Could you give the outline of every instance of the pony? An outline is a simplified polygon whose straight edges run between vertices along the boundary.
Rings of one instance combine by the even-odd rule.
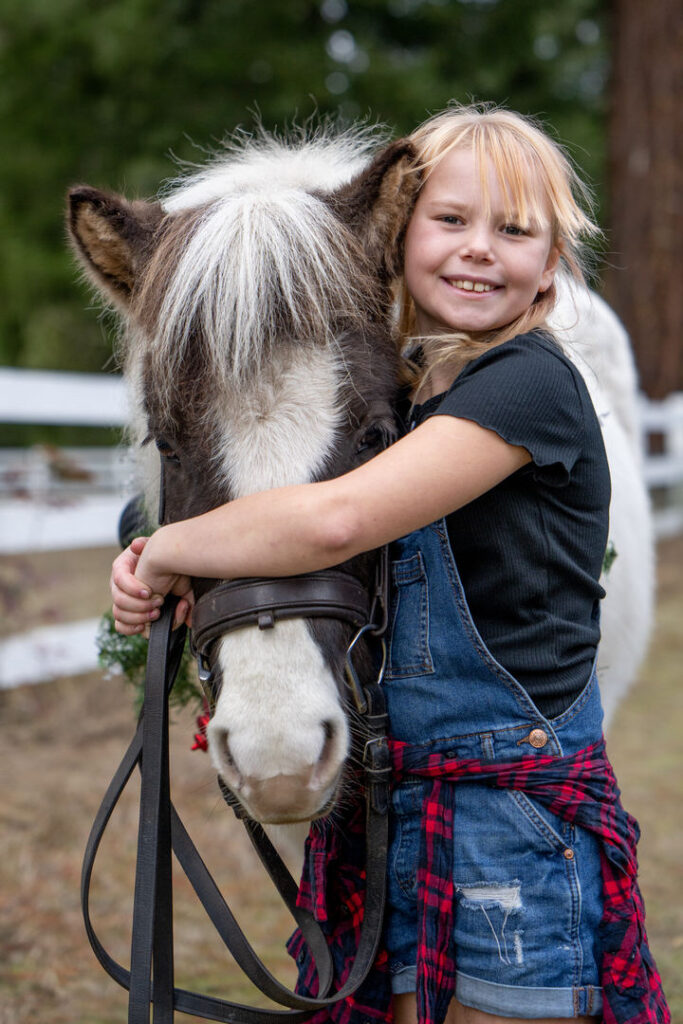
[[[402,270],[403,238],[416,196],[415,176],[407,174],[412,153],[405,139],[388,144],[370,131],[321,131],[312,135],[243,137],[190,176],[170,182],[156,201],[133,201],[83,185],[69,191],[68,225],[73,248],[90,281],[122,317],[121,357],[133,400],[132,434],[139,450],[150,516],[159,492],[158,448],[165,478],[173,480],[166,520],[194,516],[242,494],[339,475],[373,455],[396,435],[393,412],[398,368],[393,290]],[[343,683],[344,655],[351,636],[348,624],[324,619],[291,619],[269,629],[241,628],[218,640],[219,689],[208,730],[209,751],[220,777],[251,817],[266,823],[309,820],[327,812],[337,797],[354,730]],[[627,338],[601,300],[565,286],[555,325],[570,355],[575,351],[602,419],[613,477],[612,534],[618,558],[608,577],[599,675],[604,694],[622,692],[634,677],[646,642],[651,604],[652,557],[646,496],[636,452],[635,381]],[[349,569],[368,587],[375,555],[357,558]],[[371,653],[360,644],[358,671],[361,679],[374,671]],[[602,376],[596,359],[605,348],[612,377]],[[196,593],[204,594],[216,581],[196,580]]]
[[[652,628],[655,593],[655,554],[653,525],[649,497],[644,480],[637,375],[629,338],[617,316],[600,296],[560,278],[557,303],[549,322],[555,336],[582,373],[600,421],[610,469],[612,488],[608,550],[614,557],[613,563],[603,571],[601,582],[607,592],[601,610],[601,638],[597,668],[606,728],[610,725],[620,702],[634,682],[646,653]]]

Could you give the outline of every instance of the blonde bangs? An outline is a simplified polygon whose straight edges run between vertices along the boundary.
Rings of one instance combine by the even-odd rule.
[[[483,196],[487,213],[491,209],[489,184],[491,171],[494,175],[503,197],[505,218],[526,230],[533,226],[541,228],[549,225],[548,209],[542,191],[534,180],[533,169],[518,145],[512,145],[504,133],[494,133],[479,129],[475,136],[475,152],[478,165]]]
[[[490,210],[488,168],[493,170],[505,201],[505,215],[525,228],[550,225],[554,244],[563,239],[562,255],[568,254],[567,267],[574,276],[581,276],[579,254],[582,237],[600,236],[600,230],[592,219],[592,199],[590,191],[581,180],[561,147],[550,139],[532,120],[514,112],[484,105],[452,107],[425,122],[410,137],[417,153],[416,170],[426,180],[437,165],[454,149],[470,146],[475,154],[479,167],[484,200]]]

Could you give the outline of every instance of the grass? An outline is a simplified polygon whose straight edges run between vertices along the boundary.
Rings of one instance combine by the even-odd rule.
[[[127,1018],[127,994],[105,976],[87,945],[79,908],[80,861],[92,819],[133,729],[132,694],[119,679],[96,674],[0,693],[0,744],[4,752],[0,825],[0,1024],[124,1024]],[[683,843],[682,786],[683,687],[679,684],[683,645],[683,537],[661,545],[657,627],[651,653],[636,686],[618,713],[607,740],[628,809],[640,820],[644,832],[640,847],[641,882],[648,910],[648,930],[675,1021],[683,1019]],[[226,898],[271,969],[291,984],[294,970],[282,946],[292,926],[239,825],[221,801],[207,756],[190,750],[194,724],[188,713],[176,713],[172,740],[173,798]],[[106,605],[110,550],[98,552],[13,556],[0,566],[0,582],[14,581],[5,615],[5,630],[98,614]],[[127,962],[137,819],[136,793],[133,789],[118,808],[98,861],[92,901],[96,926],[115,958]],[[253,993],[211,929],[184,878],[176,878],[176,917],[177,984],[250,1003]]]

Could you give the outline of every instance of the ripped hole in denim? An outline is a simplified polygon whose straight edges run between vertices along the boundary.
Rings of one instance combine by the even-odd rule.
[[[464,886],[455,884],[460,898],[460,904],[463,909],[482,913],[486,919],[496,942],[500,961],[504,964],[523,963],[521,930],[515,931],[512,937],[512,948],[509,948],[509,939],[506,929],[510,915],[522,910],[521,884],[515,881],[508,884],[496,883],[486,883]]]

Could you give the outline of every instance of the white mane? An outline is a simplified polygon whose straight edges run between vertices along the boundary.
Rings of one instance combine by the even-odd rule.
[[[157,360],[171,369],[180,362],[191,337],[201,334],[204,353],[219,381],[236,381],[258,370],[275,345],[290,340],[326,345],[333,342],[341,318],[367,323],[368,291],[358,247],[322,197],[350,180],[366,165],[371,150],[381,141],[365,130],[332,137],[328,135],[284,141],[264,136],[235,145],[200,171],[167,187],[162,203],[165,211],[183,221],[183,237],[171,261],[175,269],[167,284],[152,349]]]
[[[271,195],[292,190],[330,192],[347,183],[364,168],[373,152],[386,140],[379,130],[359,128],[335,134],[323,131],[311,136],[301,134],[283,139],[263,132],[255,137],[235,135],[206,166],[200,167],[193,173],[172,179],[161,191],[160,198],[165,212],[176,213],[202,206],[230,195],[234,196],[264,189]]]

